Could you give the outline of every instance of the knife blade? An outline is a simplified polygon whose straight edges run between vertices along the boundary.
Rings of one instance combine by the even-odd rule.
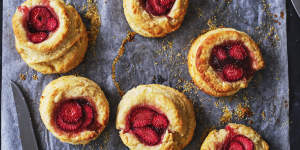
[[[291,0],[299,17],[300,17],[300,0]]]
[[[18,122],[20,134],[20,136],[22,147],[23,150],[38,150],[38,147],[35,135],[33,130],[32,123],[29,111],[24,97],[20,89],[17,85],[17,84],[12,81],[11,80],[11,85],[13,96],[15,102],[16,110],[18,118]]]

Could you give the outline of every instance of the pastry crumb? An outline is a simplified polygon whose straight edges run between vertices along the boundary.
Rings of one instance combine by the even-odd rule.
[[[26,75],[21,73],[19,75],[20,80],[24,80],[22,81],[26,80]]]
[[[264,110],[261,114],[263,120],[266,120],[266,117],[265,112]]]
[[[32,77],[34,80],[38,80],[38,78],[37,74],[33,74]]]

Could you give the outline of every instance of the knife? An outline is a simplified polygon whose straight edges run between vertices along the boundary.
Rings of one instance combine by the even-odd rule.
[[[299,17],[300,17],[300,0],[291,0]]]
[[[15,103],[18,120],[20,135],[22,147],[23,150],[38,150],[38,148],[36,138],[33,130],[32,123],[29,111],[24,97],[20,89],[17,85],[17,84],[12,81],[11,80],[11,85],[13,96]]]

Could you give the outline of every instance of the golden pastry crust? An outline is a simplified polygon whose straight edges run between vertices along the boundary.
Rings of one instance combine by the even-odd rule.
[[[229,96],[234,94],[242,88],[246,88],[252,77],[234,82],[227,82],[222,79],[214,70],[209,64],[210,55],[214,46],[219,45],[227,41],[240,41],[248,48],[250,57],[253,62],[252,67],[254,71],[258,71],[264,67],[264,62],[259,48],[255,42],[245,33],[231,28],[220,28],[215,30],[210,31],[198,37],[193,43],[190,49],[188,56],[188,64],[189,72],[195,84],[202,90],[206,93],[210,95],[218,97],[223,96]]]
[[[123,5],[125,17],[126,17],[127,21],[131,28],[133,30],[139,34],[146,37],[163,37],[167,35],[167,34],[176,30],[180,27],[184,19],[184,17],[186,13],[188,5],[188,0],[176,0],[172,8],[169,13],[165,16],[155,16],[148,13],[143,7],[140,0],[123,0]]]
[[[193,136],[196,124],[194,111],[191,101],[187,99],[185,95],[174,89],[166,86],[155,84],[148,85],[141,85],[127,92],[123,97],[119,104],[117,113],[116,126],[117,129],[120,130],[119,134],[124,144],[128,146],[132,150],[136,149],[151,150],[183,149],[191,140]],[[134,134],[123,131],[126,127],[127,117],[131,110],[133,108],[140,105],[148,105],[154,107],[164,113],[170,122],[168,127],[162,137],[162,141],[160,144],[153,146],[147,146],[140,142]]]
[[[231,123],[226,126],[228,126],[236,133],[240,135],[242,135],[250,139],[254,144],[254,150],[269,150],[269,146],[265,140],[254,130],[251,128],[241,124],[237,124]],[[221,130],[214,130],[210,132],[204,141],[200,149],[201,150],[218,150],[218,146],[216,145],[224,143],[226,138],[229,133],[230,132],[224,129],[219,129]]]
[[[74,144],[86,144],[92,140],[96,139],[104,129],[108,122],[109,116],[109,104],[103,92],[99,86],[94,82],[88,79],[83,77],[69,76],[63,76],[49,83],[45,88],[42,94],[40,101],[40,105],[39,109],[42,120],[48,130],[57,138],[63,142]],[[83,130],[78,133],[74,134],[75,133],[62,132],[57,128],[53,120],[53,116],[55,105],[60,102],[67,99],[71,99],[74,98],[84,98],[94,103],[97,115],[96,121],[102,126],[96,130]]]
[[[59,0],[51,0],[48,4],[44,4],[45,0],[27,0],[20,6],[19,6],[14,15],[12,20],[13,24],[13,28],[15,36],[16,48],[18,52],[21,56],[24,61],[31,67],[36,70],[44,74],[60,73],[64,73],[74,68],[83,60],[88,44],[88,39],[86,30],[84,25],[80,17],[75,8],[70,5],[66,5],[63,1]],[[37,6],[45,6],[43,5],[51,7],[56,14],[59,24],[58,28],[53,32],[51,32],[46,40],[40,43],[34,43],[29,40],[27,34],[27,30],[24,25],[25,18],[28,14],[21,9],[24,8],[29,10]]]

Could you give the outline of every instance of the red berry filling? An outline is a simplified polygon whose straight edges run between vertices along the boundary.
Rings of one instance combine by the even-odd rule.
[[[228,64],[224,66],[223,71],[224,78],[228,81],[232,82],[240,80],[243,76],[243,68],[237,66],[233,64]]]
[[[228,126],[227,125],[226,130],[230,132],[226,138],[225,142],[223,143],[222,150],[254,150],[254,143],[250,139],[245,136],[237,134],[233,132],[233,129]]]
[[[93,125],[95,121],[94,120],[96,112],[95,113],[94,109],[91,104],[87,100],[81,99],[73,99],[69,100],[65,100],[62,102],[57,104],[55,108],[54,119],[55,117],[55,123],[60,130],[67,132],[78,132],[87,129],[92,128]]]
[[[166,116],[151,108],[152,107],[144,106],[140,106],[142,107],[138,107],[134,108],[128,116],[127,121],[128,119],[128,130],[132,132],[139,140],[141,142],[147,145],[151,146],[159,144],[161,141],[162,136],[166,130],[169,124],[169,122]]]
[[[241,42],[237,41],[228,41],[216,46],[212,49],[212,53],[210,58],[209,63],[220,76],[223,80],[230,82],[233,82],[238,81],[244,78],[249,79],[254,73],[254,71],[252,67],[252,61],[250,56],[249,58],[249,51]]]
[[[28,34],[27,34],[30,41],[34,43],[38,43],[42,42],[47,39],[49,33],[54,31],[57,29],[58,25],[59,24],[57,19],[50,9],[48,7],[42,6],[37,6],[33,8],[29,11],[29,13],[28,18],[26,22],[26,25],[28,29]]]
[[[170,11],[174,4],[176,0],[141,0],[142,4],[143,4],[146,11],[151,14],[155,16],[160,16],[167,15]]]

